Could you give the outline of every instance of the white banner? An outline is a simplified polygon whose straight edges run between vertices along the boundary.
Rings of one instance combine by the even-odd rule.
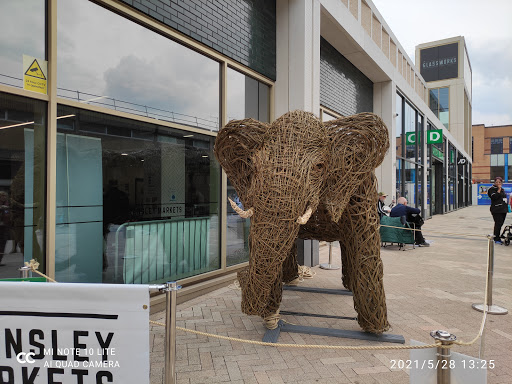
[[[4,384],[87,384],[130,383],[149,384],[149,294],[147,285],[68,284],[59,283],[0,282],[0,383]]]

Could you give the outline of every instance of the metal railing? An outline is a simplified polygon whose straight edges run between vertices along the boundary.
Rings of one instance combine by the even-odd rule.
[[[122,112],[130,113],[155,119],[212,131],[218,131],[220,127],[219,118],[207,119],[153,107],[147,105],[139,104],[107,96],[97,95],[77,90],[71,90],[64,88],[57,87],[57,96],[68,99],[91,105],[96,105]],[[0,84],[23,88],[23,81],[21,78],[0,74]]]

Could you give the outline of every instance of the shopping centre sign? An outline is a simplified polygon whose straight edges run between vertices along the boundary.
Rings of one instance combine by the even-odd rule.
[[[426,48],[420,50],[420,72],[422,76],[427,82],[453,78],[458,78],[458,68],[459,46],[457,42],[438,46]]]
[[[0,282],[0,383],[21,383],[44,384],[51,383],[82,384],[117,383],[149,383],[149,287],[142,285],[71,284],[62,283]]]

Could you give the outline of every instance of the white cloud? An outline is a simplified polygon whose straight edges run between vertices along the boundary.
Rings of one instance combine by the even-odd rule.
[[[508,0],[494,0],[485,2],[478,0],[432,0],[425,2],[402,0],[373,0],[373,2],[408,55],[414,62],[415,46],[426,42],[464,35],[473,72],[473,88],[472,92],[473,122],[479,124],[492,125],[505,125],[512,124],[512,48],[512,2]]]

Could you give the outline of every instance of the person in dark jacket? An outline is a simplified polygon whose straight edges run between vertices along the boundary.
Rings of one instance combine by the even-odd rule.
[[[416,231],[414,232],[415,240],[416,245],[423,247],[428,247],[431,245],[426,242],[423,236],[421,231],[421,227],[423,224],[423,220],[420,215],[421,211],[420,209],[407,206],[407,200],[404,196],[397,199],[397,205],[391,209],[390,217],[400,217],[405,216],[407,221],[415,224]]]
[[[501,236],[501,229],[505,220],[508,211],[507,198],[506,194],[503,188],[502,189],[503,179],[499,176],[495,178],[494,185],[489,188],[487,192],[488,195],[491,200],[490,210],[494,220],[494,240],[496,244],[502,245]]]

